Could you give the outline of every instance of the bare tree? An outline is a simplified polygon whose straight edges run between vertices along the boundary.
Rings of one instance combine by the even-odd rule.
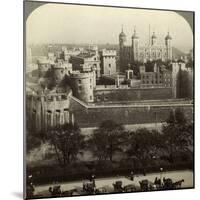
[[[49,134],[50,142],[54,147],[57,158],[59,163],[61,167],[65,168],[67,164],[69,164],[73,161],[77,159],[77,155],[82,152],[81,151],[81,150],[84,146],[84,137],[85,136],[81,135],[79,127],[77,125],[69,124],[65,124],[51,129],[50,129],[48,133]]]

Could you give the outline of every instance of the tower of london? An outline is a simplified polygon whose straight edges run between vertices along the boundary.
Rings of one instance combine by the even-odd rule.
[[[134,32],[131,38],[131,46],[126,45],[127,39],[127,37],[122,28],[121,32],[119,35],[119,47],[120,71],[123,72],[126,70],[126,66],[129,64],[133,64],[136,62],[141,62],[145,63],[148,61],[160,60],[165,61],[172,61],[172,36],[171,38],[169,31],[166,37],[164,39],[164,43],[159,45],[155,31],[149,39],[149,43],[147,45],[143,46],[140,45],[140,38],[135,28]]]
[[[126,46],[126,35],[123,30],[119,36],[119,53],[115,48],[109,49],[102,48],[100,49],[96,46],[73,48],[62,46],[61,51],[48,52],[46,56],[37,58],[37,77],[29,72],[27,87],[27,120],[31,121],[31,128],[40,131],[66,123],[78,123],[80,127],[97,126],[102,119],[108,119],[113,118],[120,123],[134,124],[137,123],[149,123],[155,121],[154,115],[159,116],[160,120],[164,120],[173,107],[168,102],[176,103],[178,98],[182,98],[180,91],[181,84],[180,83],[182,71],[188,74],[192,74],[191,70],[186,67],[186,63],[180,60],[172,60],[172,38],[169,33],[165,38],[165,43],[162,45],[158,44],[157,37],[154,31],[151,37],[149,45],[144,46],[140,46],[139,37],[135,29],[132,38],[132,46]],[[160,110],[160,103],[167,101],[167,108],[164,112]],[[151,110],[142,104],[147,101],[154,102]],[[138,106],[142,107],[136,109],[133,102],[137,102]],[[120,71],[117,70],[117,61],[119,60]],[[137,120],[133,117],[137,113]],[[191,116],[191,109],[188,115]],[[115,117],[122,115],[122,118]],[[188,84],[192,80],[188,79]],[[142,116],[138,122],[139,116]],[[155,110],[154,104],[157,105]]]

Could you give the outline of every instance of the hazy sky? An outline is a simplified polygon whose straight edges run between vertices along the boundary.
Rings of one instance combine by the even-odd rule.
[[[185,20],[185,19],[176,13],[171,11],[156,11],[140,9],[129,9],[105,7],[83,6],[59,4],[47,4],[38,8],[31,13],[27,20],[27,44],[54,43],[84,43],[99,44],[103,43],[118,44],[118,37],[123,23],[124,31],[127,36],[127,44],[131,44],[131,38],[135,26],[141,43],[143,44],[148,42],[149,28],[149,23],[151,26],[151,32],[155,31],[156,34],[160,43],[164,43],[164,38],[169,30],[173,40],[173,46],[177,47],[183,50],[188,48],[192,48],[193,38],[192,30],[189,25]]]

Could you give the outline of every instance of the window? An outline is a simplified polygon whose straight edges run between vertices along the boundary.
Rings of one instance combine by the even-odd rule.
[[[81,81],[81,80],[79,79],[78,81],[80,85]]]
[[[90,83],[92,83],[92,79],[90,79]]]
[[[92,85],[90,85],[90,89],[92,89]]]
[[[57,100],[61,100],[61,95],[58,95],[57,98]]]
[[[56,110],[56,120],[55,125],[60,125],[60,110]]]
[[[49,110],[47,112],[47,127],[51,126],[51,116],[52,112],[53,111]]]
[[[79,86],[78,89],[81,90],[82,90],[82,86]]]
[[[92,96],[90,96],[90,100],[92,100]]]
[[[100,96],[97,96],[97,101],[100,101],[101,100]]]
[[[111,67],[111,64],[109,64],[109,67]]]
[[[107,101],[108,99],[108,97],[104,97],[104,100]]]
[[[69,123],[69,112],[67,108],[65,108],[64,111],[64,123]]]

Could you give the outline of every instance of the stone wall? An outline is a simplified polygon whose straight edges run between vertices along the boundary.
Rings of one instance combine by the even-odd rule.
[[[60,124],[62,124],[72,122],[72,117],[73,119],[72,113],[69,112],[69,95],[71,95],[71,91],[69,94],[64,93],[62,94],[44,95],[40,96],[38,95],[32,96],[34,95],[27,96],[26,101],[26,108],[27,116],[26,114],[27,125],[27,129],[38,132],[38,131],[45,130],[48,128],[56,126]]]
[[[172,97],[172,88],[170,87],[162,87],[158,88],[139,88],[119,89],[121,88],[115,89],[102,89],[94,90],[94,102],[113,101],[111,102],[118,101],[132,101],[139,100],[166,99],[171,99]]]
[[[147,105],[134,106],[126,105],[128,106],[123,105],[113,106],[115,105],[94,106],[88,106],[72,97],[70,100],[70,112],[73,112],[75,122],[81,127],[98,127],[102,121],[107,120],[113,120],[119,123],[124,124],[134,124],[155,123],[159,123],[164,121],[168,118],[170,111],[174,110],[179,107],[185,114],[188,119],[192,121],[193,113],[193,108],[192,104],[182,105],[183,104],[177,105],[179,104],[170,105],[166,104],[158,105],[151,105],[153,106]]]

